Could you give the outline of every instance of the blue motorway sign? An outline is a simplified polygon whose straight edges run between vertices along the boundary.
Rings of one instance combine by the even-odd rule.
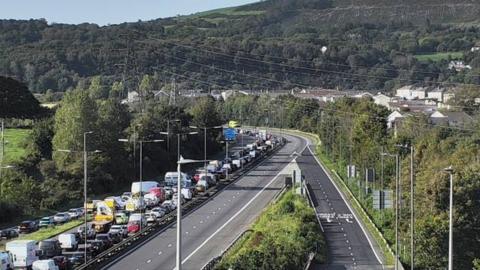
[[[225,140],[235,140],[236,136],[236,134],[237,134],[235,129],[233,128],[225,128],[224,130],[224,134]]]

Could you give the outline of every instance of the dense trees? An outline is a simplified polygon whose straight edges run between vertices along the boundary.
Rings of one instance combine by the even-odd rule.
[[[32,118],[40,116],[45,111],[40,107],[40,103],[35,98],[25,85],[13,79],[1,76],[0,77],[0,118]]]

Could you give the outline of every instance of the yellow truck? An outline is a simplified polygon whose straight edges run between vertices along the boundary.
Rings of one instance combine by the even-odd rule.
[[[114,199],[107,199],[103,201],[97,202],[96,207],[96,212],[92,223],[97,233],[106,233],[115,222],[115,215],[116,203]]]

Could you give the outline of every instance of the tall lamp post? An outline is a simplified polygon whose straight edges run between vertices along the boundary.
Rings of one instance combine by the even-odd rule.
[[[167,120],[167,132],[162,132],[167,135],[167,150],[169,153],[170,149],[170,123],[173,122],[181,122],[181,120],[179,119],[171,119]]]
[[[181,258],[181,213],[182,215],[181,208],[181,187],[182,189],[180,176],[181,174],[181,165],[185,164],[198,163],[204,163],[209,161],[207,160],[198,160],[184,159],[180,156],[179,160],[177,162],[177,190],[178,194],[177,199],[177,231],[176,242],[177,242],[176,249],[176,270],[181,270],[181,263],[182,265]]]
[[[142,231],[143,209],[142,211],[142,209],[144,204],[143,201],[143,188],[142,184],[143,178],[143,144],[146,143],[156,143],[165,141],[163,140],[147,140],[149,141],[143,140],[138,140],[140,151],[140,155],[139,153],[140,158],[139,163],[139,171],[140,191],[140,197],[141,207],[140,212],[141,216],[140,227],[140,231]],[[130,142],[130,140],[128,139],[118,139],[119,142]]]
[[[397,154],[382,153],[381,155],[383,156],[394,157],[395,159],[396,170],[395,177],[396,181],[395,188],[396,192],[395,213],[395,270],[398,270],[399,258],[399,235],[398,231],[399,223],[399,207],[400,203],[399,196],[399,180],[400,176],[399,163],[399,155]]]
[[[448,167],[443,170],[443,171],[449,174],[450,189],[449,196],[449,243],[448,262],[448,270],[452,270],[453,268],[453,175],[454,171],[451,165]]]
[[[204,127],[190,126],[191,129],[203,129],[204,133],[204,160],[207,160],[207,130],[210,129],[219,129],[223,128],[221,125],[220,126]],[[207,172],[207,162],[205,162],[204,165],[205,175]]]
[[[83,133],[83,151],[77,151],[65,149],[59,149],[55,151],[59,152],[72,153],[76,153],[83,152],[84,166],[84,207],[85,211],[84,218],[84,229],[85,243],[87,240],[88,227],[87,223],[88,221],[87,208],[86,210],[87,204],[87,191],[88,171],[88,167],[87,163],[88,161],[87,140],[87,135],[93,133],[93,131],[88,131]],[[87,261],[87,245],[85,245],[84,250],[84,262],[86,265]],[[99,150],[94,150],[96,151],[92,151],[92,153],[101,153],[101,151]]]

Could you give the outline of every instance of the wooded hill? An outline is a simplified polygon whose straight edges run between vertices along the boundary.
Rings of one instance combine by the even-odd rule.
[[[480,31],[476,22],[480,8],[478,1],[433,1],[380,1],[367,0],[357,1],[335,0],[271,0],[233,8],[222,9],[185,16],[101,27],[94,24],[69,25],[48,23],[44,20],[32,20],[26,21],[0,20],[0,74],[14,77],[26,83],[33,92],[64,91],[95,75],[103,75],[107,85],[122,79],[124,71],[128,89],[136,88],[142,74],[153,74],[161,87],[175,77],[183,88],[289,89],[295,87],[321,86],[330,88],[357,89],[376,91],[407,84],[435,84],[439,82],[479,84],[480,56],[469,51],[480,39]],[[447,70],[449,58],[464,59],[474,69],[461,72]],[[445,57],[432,57],[433,61],[419,61],[413,55],[447,53]],[[323,46],[329,48],[322,54]]]

